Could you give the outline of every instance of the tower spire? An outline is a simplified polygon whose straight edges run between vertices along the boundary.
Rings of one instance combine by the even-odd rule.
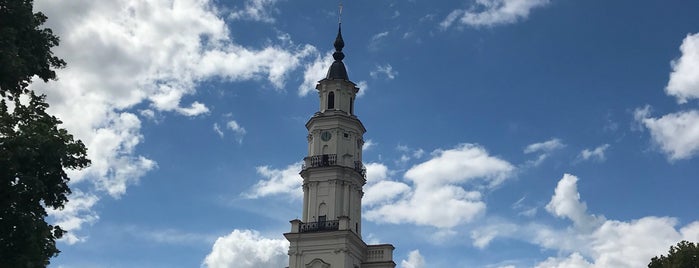
[[[342,51],[345,45],[344,41],[342,37],[341,27],[342,5],[340,2],[339,9],[338,28],[338,32],[334,44],[335,51],[333,54],[334,61],[330,67],[326,76],[326,79],[338,79],[349,80],[347,72],[343,62],[341,61],[346,57]]]

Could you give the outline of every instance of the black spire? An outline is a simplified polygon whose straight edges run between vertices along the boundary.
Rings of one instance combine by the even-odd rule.
[[[349,80],[346,69],[342,61],[345,56],[342,50],[345,44],[344,43],[341,32],[341,22],[338,25],[338,33],[334,43],[335,51],[333,54],[334,61],[330,67],[327,74],[326,79],[338,79]]]

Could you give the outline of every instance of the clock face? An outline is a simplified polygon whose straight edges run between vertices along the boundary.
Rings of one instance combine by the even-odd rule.
[[[321,134],[321,139],[324,141],[328,141],[332,138],[332,134],[328,131],[323,131]]]

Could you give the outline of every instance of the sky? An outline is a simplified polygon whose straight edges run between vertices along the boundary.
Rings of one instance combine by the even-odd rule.
[[[424,1],[343,1],[342,27],[349,78],[361,88],[354,110],[367,129],[363,159],[368,171],[363,200],[363,239],[368,243],[390,243],[395,246],[394,261],[401,268],[450,267],[641,267],[681,240],[699,241],[699,53],[699,2],[687,0],[668,1],[490,0]],[[86,144],[91,167],[70,172],[72,195],[64,210],[49,212],[49,220],[70,231],[57,245],[62,253],[51,261],[51,267],[286,267],[288,244],[282,234],[290,230],[289,220],[301,217],[300,162],[307,152],[305,123],[319,107],[315,85],[328,71],[338,20],[338,1],[282,0],[213,1],[209,0],[35,0],[35,9],[49,16],[47,24],[62,40],[53,52],[69,64],[57,72],[59,81],[35,81],[31,87],[44,95],[65,128]]]

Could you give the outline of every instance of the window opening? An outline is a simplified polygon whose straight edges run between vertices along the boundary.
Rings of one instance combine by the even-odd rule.
[[[350,114],[354,114],[353,111],[353,98],[350,98]]]
[[[326,109],[334,109],[334,103],[335,99],[334,92],[330,91],[328,95],[328,108]]]

